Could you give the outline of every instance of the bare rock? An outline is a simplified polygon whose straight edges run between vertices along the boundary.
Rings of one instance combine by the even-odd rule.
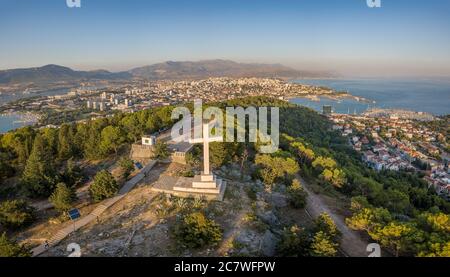
[[[242,230],[236,238],[236,241],[240,243],[243,247],[240,251],[238,252],[242,254],[244,253],[246,254],[251,253],[255,253],[258,251],[261,239],[261,237],[256,233],[250,230]]]
[[[262,239],[261,248],[261,253],[265,256],[269,257],[273,257],[276,253],[276,247],[278,242],[278,238],[271,232],[270,231],[266,231]]]
[[[288,204],[287,197],[281,193],[275,192],[269,196],[269,200],[272,205],[277,208],[282,208],[287,206]]]
[[[269,225],[270,226],[275,226],[279,224],[279,221],[277,217],[273,212],[274,211],[267,211],[261,214],[258,214],[258,216],[261,220],[263,222]]]

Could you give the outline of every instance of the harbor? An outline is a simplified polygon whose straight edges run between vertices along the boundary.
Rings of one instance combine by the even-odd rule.
[[[9,113],[4,113],[0,114],[0,133],[5,133],[9,131],[13,130],[26,126],[31,126],[35,124],[39,121],[39,116],[33,113],[27,113],[7,112]]]

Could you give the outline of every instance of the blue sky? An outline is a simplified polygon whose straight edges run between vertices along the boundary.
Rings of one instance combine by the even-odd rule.
[[[102,68],[116,71],[167,60],[197,60],[221,58],[244,62],[280,63],[300,69],[337,71],[346,75],[376,76],[409,75],[450,75],[450,0],[382,0],[382,8],[368,9],[365,0],[207,0],[81,0],[82,8],[68,8],[65,0],[0,0],[0,69],[37,66],[52,63],[64,65],[79,69],[93,69]]]

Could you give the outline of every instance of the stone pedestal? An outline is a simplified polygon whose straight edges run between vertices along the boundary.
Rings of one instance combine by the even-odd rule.
[[[186,183],[177,182],[173,187],[173,191],[182,192],[187,194],[191,194],[192,196],[199,195],[207,195],[220,201],[222,200],[226,185],[226,182],[219,178],[213,175],[207,175],[201,174],[203,175],[198,175],[193,178],[191,185],[186,185]]]
[[[192,187],[194,188],[198,188],[213,189],[218,187],[221,181],[221,179],[215,179],[217,178],[213,175],[207,175],[201,174],[203,175],[198,175],[194,177],[194,179],[192,183]]]

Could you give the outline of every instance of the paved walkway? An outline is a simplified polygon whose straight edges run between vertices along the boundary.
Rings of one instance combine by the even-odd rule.
[[[76,221],[72,224],[60,230],[52,237],[48,241],[48,247],[43,244],[33,249],[32,250],[32,256],[35,257],[40,255],[45,252],[50,248],[56,245],[72,233],[97,219],[104,211],[126,196],[126,194],[134,188],[138,183],[144,179],[157,162],[156,161],[152,161],[147,165],[136,175],[130,180],[121,188],[117,196],[103,201],[91,213],[83,217]]]

